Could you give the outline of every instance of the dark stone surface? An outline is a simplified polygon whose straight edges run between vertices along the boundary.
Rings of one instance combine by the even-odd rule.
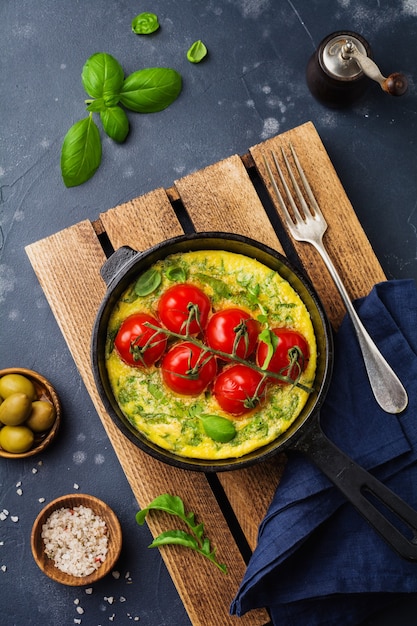
[[[148,530],[135,524],[136,502],[24,251],[24,246],[87,218],[93,220],[105,210],[160,186],[170,187],[175,179],[236,153],[241,155],[258,142],[309,120],[314,123],[388,278],[417,277],[417,161],[416,157],[417,123],[416,89],[412,78],[416,70],[416,1],[314,0],[182,0],[154,0],[149,6],[127,0],[36,0],[2,0],[0,7],[1,62],[0,173],[0,367],[27,367],[40,372],[55,384],[64,406],[63,428],[58,439],[39,464],[37,458],[24,462],[0,459],[0,510],[10,511],[0,525],[0,624],[7,626],[51,626],[81,622],[84,626],[137,623],[149,626],[186,626],[190,623],[158,552],[146,549],[151,537]],[[131,133],[123,146],[103,138],[103,162],[93,179],[78,188],[66,189],[60,176],[60,151],[63,138],[70,125],[85,116],[85,96],[79,75],[87,57],[101,50],[117,57],[127,74],[144,67],[171,66],[183,75],[183,91],[179,99],[165,111],[151,115],[129,114]],[[81,589],[58,586],[41,574],[30,553],[30,527],[42,505],[39,501],[74,491],[74,485],[107,501],[119,515],[125,539],[118,580],[110,577],[95,586],[91,596]],[[409,93],[398,100],[385,95],[373,82],[359,103],[341,112],[325,108],[311,97],[305,81],[305,67],[316,46],[328,33],[343,29],[359,32],[371,43],[375,58],[385,75],[399,69],[410,77]],[[368,621],[369,625],[415,624],[417,603],[411,599]],[[131,33],[131,19],[145,9],[157,13],[162,27],[154,35],[142,38]],[[206,61],[192,66],[184,54],[195,39],[202,39],[210,50]],[[78,615],[76,600],[85,612]]]

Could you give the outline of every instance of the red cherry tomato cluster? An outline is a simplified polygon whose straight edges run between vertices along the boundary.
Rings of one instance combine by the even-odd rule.
[[[261,328],[260,323],[244,310],[236,307],[221,310],[211,314],[211,301],[203,291],[194,285],[183,283],[170,287],[162,294],[157,305],[158,318],[145,313],[134,313],[122,322],[114,342],[116,350],[123,361],[134,367],[149,367],[159,362],[163,381],[174,393],[195,397],[210,387],[213,395],[221,408],[226,412],[236,417],[246,414],[265,400],[267,383],[285,384],[285,382],[266,373],[277,373],[295,381],[305,369],[309,358],[309,347],[303,336],[296,331],[285,328],[273,328],[274,347],[272,355],[270,346],[259,338]],[[184,340],[179,339],[169,348],[168,343],[168,334],[165,329],[176,335],[184,336]],[[262,373],[253,367],[255,363],[260,369],[268,359],[266,371]],[[247,364],[236,361],[236,357],[249,362]],[[190,340],[199,337],[198,346]]]

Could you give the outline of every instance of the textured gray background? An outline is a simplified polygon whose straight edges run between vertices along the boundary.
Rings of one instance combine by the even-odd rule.
[[[0,460],[0,511],[7,509],[9,514],[0,527],[0,623],[8,626],[69,625],[81,617],[83,626],[114,623],[154,626],[188,626],[188,619],[157,551],[146,550],[151,537],[145,527],[138,528],[134,520],[137,505],[24,251],[24,246],[86,218],[93,220],[103,211],[160,186],[170,187],[174,180],[230,155],[246,153],[250,146],[311,119],[319,132],[361,222],[389,278],[417,277],[416,235],[417,219],[416,98],[417,0],[155,0],[145,5],[137,0],[2,0],[0,4],[1,87],[0,94],[0,367],[20,366],[35,369],[54,382],[65,407],[62,434],[38,467],[36,458],[27,462]],[[103,163],[92,180],[79,187],[67,190],[61,180],[59,161],[62,139],[70,126],[85,115],[81,70],[88,56],[101,50],[117,57],[127,74],[143,67],[172,66],[182,74],[184,86],[180,98],[165,111],[152,115],[128,114],[132,129],[126,143],[120,146],[103,137]],[[38,501],[74,491],[74,485],[107,501],[120,516],[125,538],[119,580],[109,578],[94,587],[94,594],[55,585],[40,573],[30,554],[30,527],[42,505]],[[313,100],[305,83],[305,65],[323,36],[340,29],[359,31],[372,45],[374,56],[385,74],[402,69],[410,78],[409,94],[399,99],[389,98],[373,83],[361,101],[349,110],[335,111],[324,107]],[[130,23],[135,14],[148,10],[158,14],[162,28],[152,37],[138,37],[131,32]],[[367,622],[374,625],[415,624],[416,604],[397,607]],[[191,65],[184,56],[190,44],[201,38],[209,49],[209,57],[199,65]],[[86,613],[78,616],[75,602],[78,598]],[[16,493],[20,482],[23,494]]]

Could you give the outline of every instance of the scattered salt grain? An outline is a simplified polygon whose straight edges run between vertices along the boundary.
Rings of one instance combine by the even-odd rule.
[[[32,467],[32,474],[36,474],[38,471],[38,469],[34,467],[33,469]]]
[[[75,605],[79,605],[80,601],[77,597],[75,600],[74,598],[74,603]]]
[[[86,594],[91,595],[93,592],[93,588],[89,587],[91,588],[86,588],[85,591]]]
[[[23,482],[19,481],[16,483],[16,487],[21,487],[22,483]]]
[[[43,503],[45,502],[45,498],[43,497],[39,498],[38,501],[39,503]]]
[[[11,518],[10,518],[12,522],[17,523],[19,521],[19,517],[17,516],[11,516]]]
[[[17,495],[21,496],[23,493],[22,489],[20,488],[19,487],[16,491]]]
[[[124,596],[120,596],[119,600],[121,603],[126,602],[126,598]]]
[[[116,570],[114,571],[112,571],[112,575],[116,580],[120,578],[120,572]]]
[[[74,483],[73,487],[76,491],[77,490],[79,489],[79,485],[76,483]]]
[[[81,606],[77,606],[76,610],[79,615],[84,614],[84,610]]]
[[[97,515],[88,507],[81,505],[71,509],[63,508],[54,511],[42,527],[42,537],[44,541],[46,555],[54,561],[56,567],[62,571],[71,575],[79,577],[89,575],[99,568],[106,557],[108,549],[107,527],[103,519]]]
[[[78,618],[74,618],[74,624],[81,624],[82,622],[82,620]]]
[[[7,509],[3,509],[0,513],[0,520],[2,521],[6,520],[9,514],[9,511]]]
[[[104,597],[104,600],[108,602],[108,604],[112,605],[114,601],[114,597],[112,596],[108,597]]]
[[[2,565],[1,568],[0,568],[2,572],[6,572],[7,571],[7,567],[6,565]]]

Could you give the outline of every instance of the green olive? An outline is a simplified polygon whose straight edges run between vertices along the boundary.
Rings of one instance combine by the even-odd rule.
[[[23,425],[13,426],[5,425],[0,431],[0,447],[7,452],[16,453],[22,453],[27,451],[32,447],[34,440],[34,434],[28,427]]]
[[[0,406],[0,422],[6,425],[15,426],[23,423],[30,415],[32,408],[32,402],[26,394],[18,392],[6,397]]]
[[[5,399],[12,394],[20,392],[26,394],[31,401],[36,400],[37,396],[34,384],[26,377],[20,374],[6,374],[0,378],[0,396]]]
[[[32,403],[32,410],[26,422],[26,424],[30,429],[36,433],[47,431],[53,425],[56,415],[54,406],[50,402],[38,400]]]

